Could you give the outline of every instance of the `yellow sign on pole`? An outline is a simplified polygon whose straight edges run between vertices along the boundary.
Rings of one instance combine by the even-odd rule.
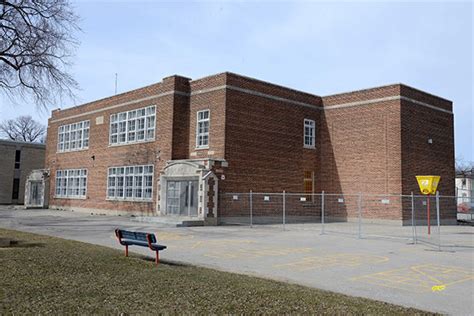
[[[419,185],[421,193],[427,195],[436,193],[437,187],[440,180],[440,176],[434,176],[430,175],[428,176],[416,176],[417,181]]]

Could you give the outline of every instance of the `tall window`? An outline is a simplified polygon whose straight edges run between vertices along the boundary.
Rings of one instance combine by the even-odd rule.
[[[15,155],[15,163],[14,168],[16,169],[20,169],[21,155],[21,150],[16,150]]]
[[[209,145],[209,135],[210,115],[210,111],[208,110],[204,110],[202,111],[198,111],[197,114],[196,138],[196,147],[199,148],[207,148]]]
[[[304,184],[304,193],[310,194],[314,193],[314,182],[313,180],[314,176],[314,172],[312,171],[305,171],[304,174],[303,182]]]
[[[13,181],[12,199],[15,200],[17,200],[19,197],[19,191],[20,179],[16,178]]]
[[[152,200],[153,182],[153,165],[139,165],[137,166],[111,167],[108,170],[108,179],[107,196],[109,199],[132,200]]]
[[[307,148],[315,148],[315,120],[305,119],[304,122],[304,147]]]
[[[56,197],[67,198],[85,198],[87,189],[87,169],[68,169],[66,170],[56,170],[56,182],[55,193]]]
[[[149,106],[149,107],[113,114],[110,117],[110,123],[109,142],[111,145],[133,143],[152,140],[155,138],[156,108],[155,106]]]
[[[57,151],[60,152],[76,151],[78,150],[87,149],[89,144],[89,136],[90,120],[60,126],[58,130],[58,138]]]

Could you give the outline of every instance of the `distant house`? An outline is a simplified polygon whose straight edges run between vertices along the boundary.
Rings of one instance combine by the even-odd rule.
[[[465,213],[474,211],[474,169],[456,173],[456,187],[458,206],[458,212]]]
[[[46,144],[6,140],[0,140],[0,204],[24,204],[24,200],[26,179],[32,170],[44,168]]]

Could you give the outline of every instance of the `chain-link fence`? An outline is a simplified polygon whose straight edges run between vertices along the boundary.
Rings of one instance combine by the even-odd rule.
[[[402,240],[411,243],[420,243],[440,249],[444,246],[454,246],[462,244],[463,247],[474,247],[471,242],[464,243],[457,237],[463,234],[457,233],[455,228],[459,217],[459,206],[466,202],[450,196],[398,195],[337,194],[320,193],[316,194],[283,192],[276,193],[247,192],[249,193],[228,193],[220,195],[219,206],[220,214],[219,218],[220,224],[229,225],[242,225],[262,227],[290,229],[301,229],[301,224],[305,224],[309,228],[324,234],[341,234],[361,238],[390,238]],[[472,223],[472,218],[466,223]],[[472,198],[469,202],[472,206]]]
[[[457,189],[456,203],[457,213],[457,219],[462,222],[472,223],[474,219],[474,190],[461,189]],[[447,196],[442,198],[448,198]]]

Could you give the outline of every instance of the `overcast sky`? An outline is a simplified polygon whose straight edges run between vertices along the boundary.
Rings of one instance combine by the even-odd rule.
[[[196,78],[225,71],[230,71],[323,96],[330,94],[400,82],[454,101],[456,148],[457,158],[473,161],[474,120],[473,105],[473,3],[388,2],[383,4],[371,2],[358,3],[350,2],[333,3],[311,2],[150,2],[75,2],[77,13],[81,16],[83,33],[79,35],[81,43],[72,71],[81,87],[77,104],[113,95],[115,75],[118,72],[118,91],[122,92],[160,81],[163,77],[173,74]],[[20,114],[29,114],[46,124],[49,113],[39,112],[31,105],[14,106],[5,99],[0,99],[0,119],[12,118]],[[73,106],[72,102],[61,107]]]

